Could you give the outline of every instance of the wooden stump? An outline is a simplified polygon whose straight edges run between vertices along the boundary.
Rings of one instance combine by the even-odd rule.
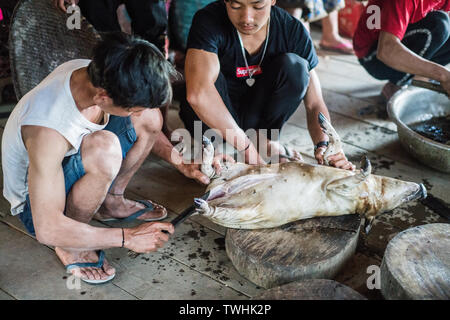
[[[253,298],[253,300],[366,300],[366,298],[352,289],[335,281],[326,279],[307,279],[309,280],[300,281],[291,283],[267,290],[261,294]]]
[[[347,216],[314,218],[287,224],[277,228],[250,230],[228,229],[225,243],[228,256],[240,274],[261,287],[268,288],[299,280],[317,278],[332,278],[354,253],[356,248],[359,232],[361,218],[357,215],[345,215]]]
[[[408,229],[400,233],[389,242],[384,255],[381,268],[381,292],[386,299],[450,299],[450,225],[442,223],[435,223]]]

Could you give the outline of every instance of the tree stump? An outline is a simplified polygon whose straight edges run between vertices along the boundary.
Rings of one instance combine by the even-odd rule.
[[[406,230],[398,234],[389,242],[384,255],[381,267],[381,292],[386,299],[450,299],[450,225],[443,223],[436,223],[416,227]]]
[[[267,290],[261,294],[253,298],[253,300],[366,300],[366,298],[352,289],[335,281],[326,279],[309,279],[302,281],[294,282]]]
[[[228,229],[225,243],[228,256],[239,273],[260,287],[268,288],[299,280],[317,278],[332,278],[354,253],[356,248],[358,238],[361,219],[358,215],[346,215],[338,217],[324,217],[308,219],[294,222],[276,228],[251,230]]]

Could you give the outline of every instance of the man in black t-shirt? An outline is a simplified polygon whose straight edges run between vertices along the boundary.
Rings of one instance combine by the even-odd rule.
[[[318,64],[318,59],[310,36],[301,23],[283,10],[275,6],[276,0],[220,0],[210,4],[196,13],[189,33],[185,69],[187,101],[182,102],[180,115],[187,129],[194,135],[194,121],[201,119],[203,123],[203,132],[209,127],[214,129],[239,151],[245,152],[245,162],[253,164],[261,164],[266,163],[245,133],[249,129],[261,130],[267,129],[267,145],[258,147],[263,151],[267,146],[268,154],[273,160],[273,156],[300,158],[299,153],[280,145],[271,129],[280,130],[304,99],[307,115],[308,127],[313,142],[316,146],[315,157],[319,163],[323,164],[323,154],[328,138],[322,131],[318,122],[318,115],[320,111],[329,119],[329,114],[322,97],[319,80],[313,68]],[[331,165],[345,169],[355,169],[342,152],[328,158]]]

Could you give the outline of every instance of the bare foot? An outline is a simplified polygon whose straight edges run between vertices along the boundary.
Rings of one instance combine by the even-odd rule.
[[[55,252],[58,257],[65,266],[70,264],[77,263],[97,263],[99,259],[98,254],[94,251],[84,251],[80,252],[74,251],[69,251],[55,246]],[[116,270],[104,259],[103,267],[99,268],[86,267],[84,268],[74,268],[69,271],[77,277],[87,280],[105,280],[111,276],[114,275]]]
[[[334,37],[325,39],[323,37],[320,43],[320,47],[325,50],[329,50],[345,54],[354,54],[354,52],[352,42],[339,36]]]
[[[291,161],[303,161],[301,154],[297,151],[291,148],[276,141],[267,140],[267,152],[270,157],[272,163],[283,163]]]
[[[122,218],[126,218],[130,216],[140,210],[147,207],[142,203],[124,198],[123,195],[118,196],[116,195],[112,195],[108,193],[102,205],[98,211],[94,216],[95,219],[100,220],[104,220],[113,218],[118,219]],[[167,210],[162,206],[151,201],[152,200],[146,200],[154,206],[154,209],[143,214],[136,219],[141,220],[146,220],[151,219],[155,221],[163,219],[167,216]]]

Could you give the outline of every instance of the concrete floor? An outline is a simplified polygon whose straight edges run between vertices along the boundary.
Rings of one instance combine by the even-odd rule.
[[[0,299],[248,299],[264,291],[238,274],[228,258],[224,246],[225,229],[200,217],[192,217],[178,227],[175,234],[162,250],[156,253],[136,255],[124,249],[114,249],[106,250],[107,259],[117,268],[116,278],[110,283],[99,286],[92,286],[82,283],[79,288],[69,283],[63,267],[51,248],[42,245],[25,233],[19,220],[9,214],[9,205],[5,199],[0,198]],[[320,61],[317,71],[321,81],[325,100],[330,111],[333,124],[343,140],[345,153],[356,164],[364,153],[371,159],[374,173],[425,184],[430,194],[449,203],[450,175],[437,172],[420,164],[402,149],[397,137],[395,124],[385,118],[385,105],[379,101],[378,95],[384,83],[371,78],[359,65],[355,57],[339,55],[319,51]],[[361,235],[356,253],[334,279],[348,286],[370,299],[382,299],[379,290],[368,290],[366,283],[368,277],[367,266],[380,265],[386,245],[398,232],[414,226],[437,222],[449,222],[419,202],[413,202],[381,216],[377,219],[369,236]],[[167,221],[191,204],[193,197],[203,194],[204,188],[183,176],[162,160],[150,156],[133,179],[127,191],[128,196],[135,199],[151,199],[167,207],[170,213]],[[304,109],[302,105],[285,126],[282,133],[282,141],[298,149],[307,161],[312,161],[312,144],[307,130]],[[103,224],[95,223],[102,227],[115,226],[114,223]],[[317,41],[320,36],[314,30],[313,38]],[[2,118],[0,133],[6,121]]]

